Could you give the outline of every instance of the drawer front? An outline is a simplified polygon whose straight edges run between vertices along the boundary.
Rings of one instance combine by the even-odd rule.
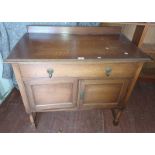
[[[133,77],[138,67],[138,63],[105,63],[103,64],[21,64],[20,67],[22,77],[31,77],[35,78],[40,77],[64,77],[87,77],[92,78],[90,77],[104,78],[109,77],[128,78]]]
[[[129,80],[125,79],[118,79],[114,80],[81,80],[80,83],[78,99],[79,104],[81,108],[84,107],[108,107],[115,106],[119,103],[121,102],[121,101],[124,97],[127,91],[128,83],[129,85]]]
[[[76,80],[71,78],[65,79],[57,79],[51,80],[43,78],[44,79],[40,79],[30,80],[24,81],[25,86],[27,94],[28,97],[30,102],[31,108],[34,112],[36,111],[40,111],[56,109],[61,109],[66,108],[64,109],[72,108],[76,107],[76,103],[77,97],[76,99],[77,93],[77,82]]]

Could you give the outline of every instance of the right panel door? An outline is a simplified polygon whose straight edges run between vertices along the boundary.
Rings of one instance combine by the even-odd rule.
[[[116,79],[112,80],[108,79],[109,80],[80,80],[80,85],[79,90],[78,101],[81,108],[88,107],[105,107],[109,108],[115,106],[119,103],[121,102],[121,101],[124,97],[126,93],[129,81],[130,80],[124,79]]]

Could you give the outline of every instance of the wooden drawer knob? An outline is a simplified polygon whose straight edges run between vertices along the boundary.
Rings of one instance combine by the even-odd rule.
[[[49,78],[52,78],[54,71],[53,69],[47,69],[47,72],[49,76]]]
[[[110,67],[106,67],[105,69],[105,73],[108,78],[110,76],[112,72],[112,68]]]

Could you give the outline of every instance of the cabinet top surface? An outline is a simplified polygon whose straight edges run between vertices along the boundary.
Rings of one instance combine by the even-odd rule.
[[[26,33],[20,40],[16,45],[9,56],[5,61],[10,63],[17,62],[35,62],[39,61],[43,62],[50,61],[74,61],[78,60],[82,61],[85,60],[98,61],[107,60],[114,61],[112,60],[121,61],[148,61],[152,59],[145,54],[138,48],[122,35],[114,34],[116,35],[86,35],[64,34],[59,34],[39,33]]]

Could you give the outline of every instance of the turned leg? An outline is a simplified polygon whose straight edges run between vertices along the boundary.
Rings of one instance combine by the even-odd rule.
[[[113,123],[115,126],[119,124],[119,121],[124,109],[125,108],[120,108],[122,109],[112,109],[112,113],[114,118]]]
[[[31,124],[34,129],[36,129],[36,113],[30,113],[29,116]]]

